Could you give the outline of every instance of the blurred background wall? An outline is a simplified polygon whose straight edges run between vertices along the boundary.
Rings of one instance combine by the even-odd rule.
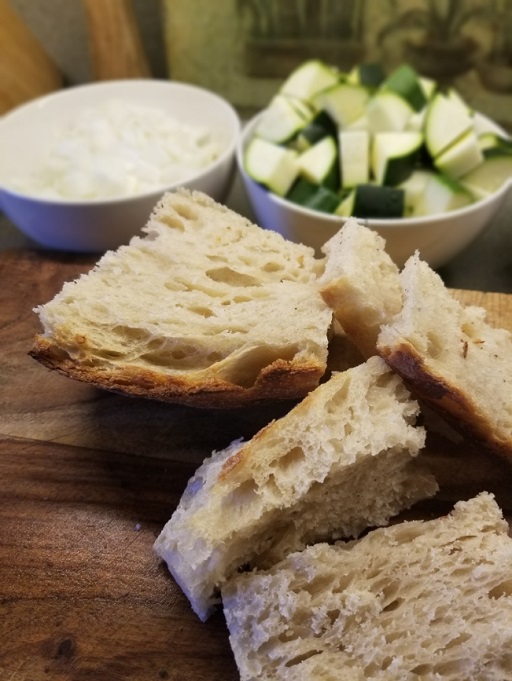
[[[10,0],[11,5],[39,39],[62,71],[69,83],[87,82],[92,79],[85,12],[82,0]],[[132,4],[135,12],[139,29],[152,72],[155,77],[167,77],[167,71],[161,7],[161,0],[133,0]],[[96,0],[101,4],[102,0]]]
[[[93,7],[99,22],[106,7],[123,6],[133,11],[152,76],[190,82],[209,88],[226,97],[243,113],[250,113],[266,105],[282,80],[300,60],[312,57],[323,59],[344,70],[361,61],[379,61],[388,72],[402,61],[410,62],[422,75],[432,77],[445,86],[454,86],[474,108],[490,115],[505,127],[512,130],[512,0],[0,0],[0,4],[8,1],[40,41],[64,75],[66,85],[94,80],[85,6]],[[116,34],[112,33],[109,38],[115,42]]]

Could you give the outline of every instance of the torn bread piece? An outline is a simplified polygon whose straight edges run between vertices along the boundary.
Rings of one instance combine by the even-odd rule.
[[[357,222],[355,218],[350,218],[339,231],[324,246],[322,250],[325,254],[325,269],[319,279],[320,292],[327,304],[333,309],[334,315],[346,334],[365,357],[376,354],[376,341],[382,324],[389,322],[391,318],[401,310],[402,302],[402,293],[399,276],[399,269],[385,250],[385,241],[379,234]]]
[[[135,237],[128,245],[105,254],[91,272],[66,285],[53,300],[36,309],[45,332],[37,337],[31,355],[45,365],[75,379],[125,394],[202,407],[234,407],[280,399],[299,399],[315,388],[326,371],[328,336],[333,314],[318,293],[316,281],[321,265],[310,248],[284,240],[278,233],[260,228],[202,193],[183,190],[164,195],[144,229],[146,237]]]
[[[425,431],[414,426],[419,409],[400,379],[379,357],[372,357],[366,363],[334,375],[310,394],[284,417],[271,423],[246,443],[239,442],[207,459],[190,481],[178,507],[155,542],[155,550],[164,561],[201,619],[206,619],[217,602],[219,587],[243,565],[260,566],[273,564],[288,554],[316,541],[357,536],[368,527],[386,524],[393,515],[438,491],[437,484],[415,459],[425,442]]]
[[[408,260],[400,276],[403,289],[403,309],[390,323],[384,325],[378,338],[377,350],[391,368],[402,376],[416,397],[427,403],[462,431],[512,461],[512,333],[505,329],[491,327],[486,321],[486,312],[482,308],[463,305],[451,295],[439,275],[416,255]]]
[[[222,590],[223,607],[230,634],[230,641],[242,681],[305,681],[311,679],[365,681],[411,681],[512,680],[512,540],[508,535],[508,526],[491,494],[483,493],[474,498],[457,503],[450,515],[428,521],[412,521],[374,530],[360,540],[332,545],[318,544],[291,555],[269,570],[242,573],[230,580]]]

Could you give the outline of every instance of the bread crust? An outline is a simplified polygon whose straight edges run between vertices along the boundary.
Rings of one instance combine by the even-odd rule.
[[[301,399],[319,384],[326,371],[332,312],[322,299],[316,285],[320,264],[309,247],[287,241],[276,232],[265,230],[201,193],[181,190],[164,194],[141,233],[119,249],[105,253],[90,272],[66,284],[52,300],[35,308],[43,328],[35,339],[30,355],[42,364],[72,378],[118,393],[202,408],[233,408],[278,401]]]
[[[71,358],[53,340],[41,335],[37,335],[29,355],[46,367],[73,379],[79,380],[99,388],[134,397],[140,397],[199,408],[228,409],[271,402],[301,399],[318,385],[325,372],[325,366],[313,359],[309,361],[288,361],[281,358],[262,368],[254,383],[248,387],[237,385],[214,376],[207,378],[203,376],[194,380],[194,374],[190,373],[185,376],[165,373],[131,365],[105,366],[96,366],[85,361],[80,362]]]
[[[407,386],[415,396],[428,404],[468,437],[473,440],[480,442],[495,453],[505,458],[512,463],[512,440],[500,440],[485,415],[480,414],[477,404],[472,400],[454,384],[441,377],[426,365],[422,355],[411,344],[403,341],[396,344],[392,349],[378,346],[378,352],[392,370],[401,376]]]
[[[218,603],[217,590],[241,567],[264,567],[311,543],[359,536],[367,528],[385,524],[400,511],[434,494],[439,487],[417,458],[425,442],[425,430],[414,423],[420,409],[400,380],[379,357],[372,357],[366,363],[334,375],[284,415],[265,426],[248,441],[236,440],[223,450],[214,452],[195,473],[172,516],[155,542],[155,551],[167,564],[171,573],[189,599],[194,610],[201,619],[206,619]]]

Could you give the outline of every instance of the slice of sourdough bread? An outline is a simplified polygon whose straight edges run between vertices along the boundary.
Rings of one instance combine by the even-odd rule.
[[[357,536],[368,527],[386,524],[391,517],[418,500],[433,495],[438,488],[432,476],[422,470],[415,458],[424,443],[425,431],[414,426],[419,409],[400,380],[379,357],[372,357],[366,363],[336,374],[310,394],[284,417],[271,423],[246,443],[239,442],[207,459],[191,480],[176,510],[155,542],[155,550],[166,562],[171,572],[201,619],[206,619],[217,602],[219,587],[243,565],[269,565],[315,541]]]
[[[402,293],[399,276],[399,269],[385,250],[385,241],[380,235],[351,218],[344,225],[323,247],[325,257],[325,268],[319,280],[321,294],[328,305],[333,309],[334,315],[346,334],[365,357],[376,354],[376,342],[381,325],[388,322],[390,318],[401,310],[402,302]]]
[[[241,573],[229,581],[222,590],[222,598],[232,646],[242,681],[296,681],[349,679],[355,681],[459,681],[464,680],[503,681],[512,679],[512,539],[507,536],[508,526],[491,495],[484,493],[470,500],[458,502],[449,516],[428,521],[412,521],[374,530],[360,540],[332,545],[318,544],[291,555],[269,570]]]
[[[440,277],[416,255],[408,260],[400,276],[403,290],[403,310],[381,329],[377,344],[378,352],[394,370],[402,376],[414,394],[439,412],[463,431],[512,461],[512,335],[508,330],[491,327],[486,321],[485,309],[472,306],[464,306],[452,296]]]
[[[298,399],[317,386],[326,369],[328,336],[333,314],[319,294],[316,281],[320,265],[312,249],[286,241],[279,234],[259,227],[201,193],[182,190],[164,196],[149,219],[145,238],[136,237],[126,246],[105,254],[90,273],[66,285],[53,300],[37,308],[45,333],[37,337],[31,353],[38,361],[71,377],[123,393],[204,407],[233,407],[276,399]]]

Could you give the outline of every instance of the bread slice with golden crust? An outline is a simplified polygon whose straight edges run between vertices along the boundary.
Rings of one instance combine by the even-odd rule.
[[[333,545],[319,544],[293,554],[266,571],[245,572],[234,577],[222,588],[222,599],[232,647],[242,681],[336,681],[340,679],[354,681],[459,681],[463,680],[502,681],[512,680],[512,540],[508,535],[508,526],[491,495],[484,493],[468,501],[458,502],[450,515],[432,520],[405,522],[374,530],[359,540]]]
[[[505,329],[491,327],[486,321],[486,313],[483,308],[462,305],[445,286],[440,276],[416,255],[408,260],[400,276],[403,292],[403,310],[381,329],[377,344],[378,351],[392,369],[402,376],[416,397],[429,405],[464,432],[512,462],[512,333]]]
[[[333,314],[319,294],[316,281],[321,265],[310,248],[287,241],[275,232],[264,230],[201,193],[182,190],[164,195],[145,228],[146,236],[134,238],[129,245],[105,254],[91,272],[66,285],[51,302],[36,308],[45,332],[37,337],[31,353],[38,361],[71,377],[105,388],[131,395],[203,407],[232,407],[278,399],[299,399],[315,388],[326,370],[328,334]]]
[[[385,250],[385,241],[379,234],[357,222],[354,218],[350,218],[337,233],[322,248],[325,255],[325,268],[319,279],[320,292],[328,305],[333,309],[334,315],[348,337],[365,357],[376,354],[376,343],[381,325],[388,322],[391,317],[400,311],[402,303],[402,293],[399,276],[399,269]]]
[[[289,553],[319,540],[358,536],[366,527],[386,524],[399,511],[436,492],[437,486],[432,476],[424,472],[415,459],[424,443],[425,431],[413,425],[419,410],[401,381],[379,357],[372,357],[365,363],[332,376],[283,417],[267,426],[246,443],[238,442],[204,462],[191,480],[176,510],[156,541],[154,550],[163,558],[200,618],[206,619],[218,600],[217,589],[243,565],[271,565]]]

